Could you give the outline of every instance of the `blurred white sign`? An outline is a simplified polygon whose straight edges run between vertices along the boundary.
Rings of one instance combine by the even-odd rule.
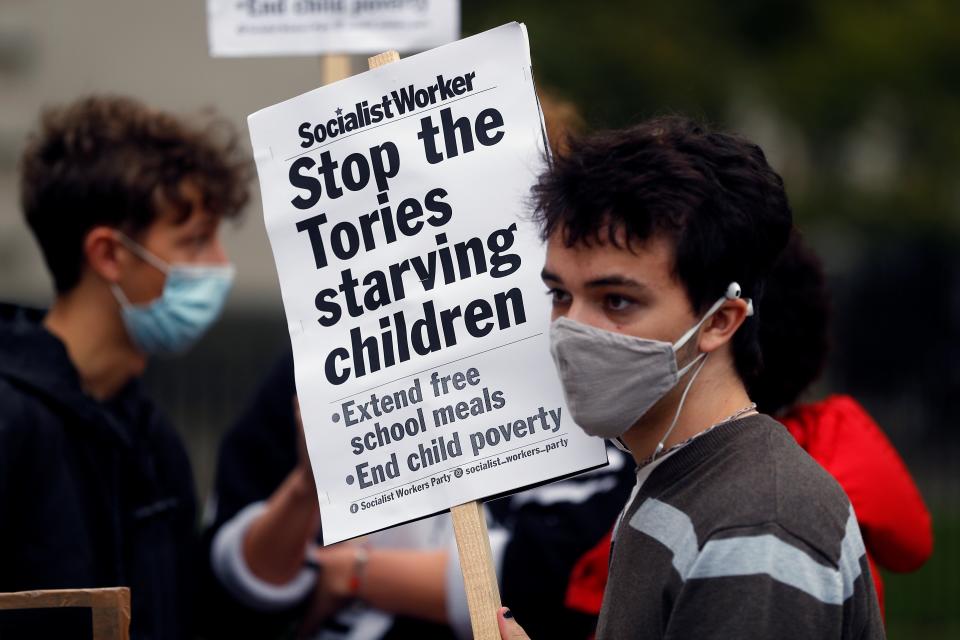
[[[211,56],[227,57],[334,54],[339,53],[373,54],[392,49],[402,52],[424,50],[456,40],[459,36],[460,9],[459,0],[207,0],[208,31]]]

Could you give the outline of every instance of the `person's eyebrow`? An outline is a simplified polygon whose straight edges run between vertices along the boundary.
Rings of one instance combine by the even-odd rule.
[[[618,275],[610,275],[593,279],[586,283],[586,288],[597,288],[609,286],[618,286],[631,288],[641,292],[648,292],[650,287],[633,279]]]
[[[562,279],[557,275],[549,271],[545,267],[541,271],[541,280],[559,283],[563,284],[562,283]]]
[[[599,288],[609,286],[618,286],[631,288],[640,293],[648,293],[651,289],[646,285],[633,279],[618,275],[609,275],[596,278],[586,283],[586,288]],[[544,268],[541,272],[541,278],[546,282],[550,282],[559,284],[563,283],[562,279],[556,274]]]

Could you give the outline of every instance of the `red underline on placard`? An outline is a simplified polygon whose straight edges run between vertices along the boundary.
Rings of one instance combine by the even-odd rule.
[[[379,124],[362,128],[343,136],[339,136],[324,143],[310,148],[304,151],[285,159],[285,163],[329,145],[353,136],[362,133],[406,119],[413,116],[422,114],[427,112],[464,99],[472,97],[493,89],[497,88],[497,84],[485,89],[476,91],[458,98],[450,99],[426,109],[419,111],[412,112],[406,115],[390,119],[386,122]]]
[[[487,459],[504,455],[516,450],[534,446],[538,444],[559,438],[567,434],[563,432],[553,436],[530,443],[522,445],[500,452],[489,455],[481,458],[477,458],[462,462],[447,468],[401,484],[395,485],[387,489],[358,498],[352,501],[354,503],[374,497],[389,493],[397,489],[443,473],[449,472],[450,470],[483,461]]]
[[[423,370],[416,372],[373,386],[362,391],[353,393],[335,400],[329,402],[328,404],[334,404],[349,398],[366,393],[380,387],[411,377],[424,373],[428,371],[470,358],[536,337],[542,335],[543,331],[532,335],[466,356],[433,366]]]

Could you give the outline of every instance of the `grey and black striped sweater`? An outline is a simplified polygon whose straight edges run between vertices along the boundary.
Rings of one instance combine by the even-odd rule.
[[[607,587],[597,635],[597,640],[717,638],[838,639],[851,640],[884,638],[884,630],[858,524],[842,488],[795,441],[781,425],[765,415],[755,415],[715,428],[674,453],[653,471],[628,506],[616,532]]]

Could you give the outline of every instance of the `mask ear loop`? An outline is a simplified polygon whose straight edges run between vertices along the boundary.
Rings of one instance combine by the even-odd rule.
[[[706,359],[710,355],[706,353],[698,356],[701,361],[685,388],[671,424],[658,444],[650,458],[651,462],[663,451],[665,442],[669,437],[676,426],[687,396],[694,382],[706,363]],[[688,367],[693,365],[695,363],[691,363]]]
[[[110,288],[115,298],[121,307],[125,309],[132,306],[129,300],[117,283],[111,283]]]
[[[143,247],[121,231],[117,231],[117,237],[126,248],[143,260],[166,275],[170,269],[170,265]]]
[[[675,428],[687,396],[696,378],[705,364],[708,354],[702,353],[677,373],[682,377],[700,360],[700,364],[696,369],[683,392],[672,422],[651,456],[651,463],[663,451],[665,443]],[[731,281],[724,295],[717,300],[708,310],[701,319],[672,345],[675,352],[681,348],[699,329],[707,319],[714,315],[727,300],[741,299],[742,291],[740,285]],[[754,316],[754,311],[752,299],[746,299],[747,305],[747,316]]]
[[[139,258],[146,262],[166,275],[171,267],[161,259],[144,248],[121,231],[117,230],[116,235],[117,239],[130,251]],[[123,310],[134,306],[117,283],[111,283],[110,288],[115,298]]]
[[[677,340],[673,345],[674,352],[683,347],[689,340],[700,328],[706,320],[713,316],[728,299],[727,297],[721,297],[714,303],[695,325],[694,325]]]
[[[731,282],[723,296],[716,301],[701,318],[698,322],[679,338],[673,345],[675,351],[681,348],[702,325],[707,319],[717,312],[722,305],[728,300],[733,300],[740,299],[742,295],[742,290],[740,286],[737,282]],[[752,299],[747,298],[747,316],[754,316],[754,311]]]
[[[683,393],[671,424],[658,444],[650,458],[652,462],[663,450],[664,444],[671,434],[677,423],[687,396],[693,383],[705,364],[708,353],[701,353],[678,372],[678,376],[682,377],[693,367],[699,363]],[[726,295],[718,299],[708,310],[695,325],[690,328],[686,333],[672,345],[675,352],[682,348],[699,329],[708,318],[712,317],[725,302],[733,297],[739,297],[739,286],[732,282]]]

